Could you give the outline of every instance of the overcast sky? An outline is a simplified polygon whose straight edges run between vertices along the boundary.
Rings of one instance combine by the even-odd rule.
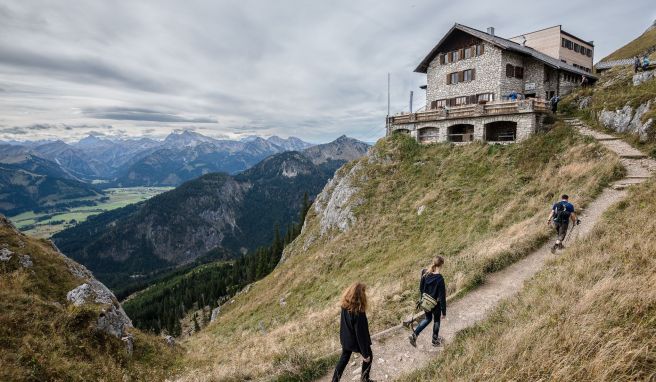
[[[564,1],[469,1],[363,0],[313,1],[302,0],[114,1],[76,1],[0,0],[0,139],[78,139],[87,134],[163,137],[174,129],[191,129],[215,137],[236,137],[249,134],[295,136],[314,142],[328,141],[344,134],[371,142],[384,134],[384,119],[387,108],[387,72],[392,75],[392,112],[407,109],[409,90],[415,90],[417,107],[423,105],[424,93],[417,88],[425,82],[425,77],[412,71],[455,21],[480,29],[495,26],[497,35],[508,37],[558,24],[571,33],[596,43],[596,61],[642,33],[656,17],[653,0],[609,1],[570,0]]]

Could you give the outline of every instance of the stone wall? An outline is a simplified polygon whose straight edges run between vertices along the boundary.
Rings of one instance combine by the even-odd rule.
[[[449,64],[441,65],[439,61],[439,55],[430,63],[427,72],[426,104],[430,106],[431,101],[436,100],[461,96],[465,96],[483,93],[495,93],[495,97],[499,96],[498,87],[501,73],[499,70],[502,52],[499,48],[484,42],[484,53],[480,56],[462,60]],[[449,85],[446,83],[447,74],[468,69],[475,69],[475,79],[472,81]]]
[[[494,122],[506,121],[517,123],[516,141],[520,141],[526,139],[539,130],[541,126],[539,122],[541,119],[541,115],[536,113],[519,113],[517,114],[501,115],[464,118],[426,122],[402,124],[392,126],[392,131],[408,131],[412,137],[423,143],[444,142],[448,142],[448,128],[455,125],[464,124],[469,124],[474,126],[474,140],[480,141],[484,140],[485,125]],[[427,129],[437,129],[437,137],[432,137],[422,140],[422,131]],[[434,135],[432,131],[430,135]]]

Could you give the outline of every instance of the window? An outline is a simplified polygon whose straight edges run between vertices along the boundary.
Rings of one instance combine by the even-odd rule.
[[[468,97],[466,96],[462,96],[460,97],[456,97],[455,100],[455,105],[457,106],[466,105],[468,100]]]
[[[474,69],[471,69],[463,71],[463,80],[464,82],[468,82],[474,80],[475,72],[475,70]]]
[[[522,79],[524,78],[524,68],[522,67],[515,67],[514,70],[514,74],[515,78]]]
[[[566,41],[568,41],[564,38],[561,38],[561,45],[562,47],[566,47]]]
[[[588,48],[586,48],[586,56],[588,57],[592,57],[592,50]]]
[[[550,72],[549,70],[545,65],[544,70],[544,82],[550,82]]]
[[[440,99],[442,100],[438,100],[434,101],[436,105],[436,109],[438,107],[444,108],[446,105],[446,99]]]
[[[482,44],[480,44],[476,46],[476,55],[479,56],[484,54],[484,45]]]
[[[472,57],[472,49],[470,48],[465,48],[464,51],[464,59],[468,59]]]
[[[461,72],[453,72],[455,73],[451,73],[447,74],[447,85],[456,84],[459,82],[459,73]]]
[[[574,43],[574,51],[578,53],[579,51],[580,53],[580,45],[576,43]]]
[[[477,101],[479,102],[483,101],[488,102],[490,102],[494,101],[494,93],[483,93],[477,95]]]
[[[455,62],[459,60],[459,51],[452,51],[451,53],[450,51],[451,58],[450,62]]]
[[[506,76],[509,77],[509,78],[514,76],[514,66],[510,64],[507,64],[506,67]]]

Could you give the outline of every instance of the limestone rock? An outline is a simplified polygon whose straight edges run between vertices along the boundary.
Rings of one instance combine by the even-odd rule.
[[[31,268],[33,265],[33,263],[30,256],[28,255],[19,255],[19,263],[22,267],[27,268]]]
[[[8,249],[6,248],[0,248],[0,261],[9,261],[12,257],[14,253]]]
[[[422,215],[426,208],[426,206],[424,205],[420,206],[419,206],[417,210],[417,215],[420,216]]]
[[[176,344],[175,338],[172,336],[168,335],[164,337],[164,339],[169,347],[174,347]]]
[[[214,308],[211,313],[211,315],[210,322],[214,322],[217,318],[220,313],[220,306],[215,308]]]
[[[592,97],[590,96],[584,96],[586,97],[582,97],[578,102],[578,108],[581,110],[589,108],[592,102]]]
[[[652,70],[653,71],[648,71],[635,74],[633,77],[633,86],[638,86],[645,82],[650,80],[654,78],[654,71]]]
[[[353,183],[362,167],[362,160],[350,169],[346,174],[338,173],[324,188],[324,189],[317,197],[314,204],[314,208],[320,222],[320,232],[321,236],[325,235],[330,229],[335,228],[343,232],[347,230],[356,222],[356,218],[353,212],[354,208],[362,204],[363,200],[354,198],[359,190]]]
[[[99,304],[103,305],[97,319],[96,328],[116,337],[121,338],[126,335],[126,330],[132,327],[132,323],[114,295],[106,286],[95,279],[90,279],[67,293],[67,300],[77,307],[86,304]]]
[[[649,111],[653,102],[648,100],[648,102],[637,107],[634,112],[633,108],[631,106],[627,105],[621,109],[614,111],[602,110],[599,116],[599,122],[606,127],[621,133],[627,132],[637,134],[640,138],[643,141],[647,139],[649,131],[653,125],[654,122],[651,118],[644,123],[642,123],[642,116]]]

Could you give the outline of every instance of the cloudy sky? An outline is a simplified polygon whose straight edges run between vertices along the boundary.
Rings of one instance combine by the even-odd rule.
[[[417,87],[426,81],[412,70],[455,21],[480,29],[495,25],[497,35],[508,37],[558,24],[571,33],[596,42],[596,61],[638,35],[656,18],[653,0],[611,1],[566,0],[545,2],[503,1],[338,0],[334,1],[280,0],[240,0],[174,1],[152,0],[78,1],[0,0],[0,139],[78,139],[87,134],[163,137],[174,129],[191,129],[215,137],[236,137],[250,134],[296,136],[315,142],[327,141],[344,134],[371,142],[384,133],[384,119],[387,108],[387,72],[392,75],[392,112],[407,108],[409,90],[414,90],[420,107],[423,94]]]

